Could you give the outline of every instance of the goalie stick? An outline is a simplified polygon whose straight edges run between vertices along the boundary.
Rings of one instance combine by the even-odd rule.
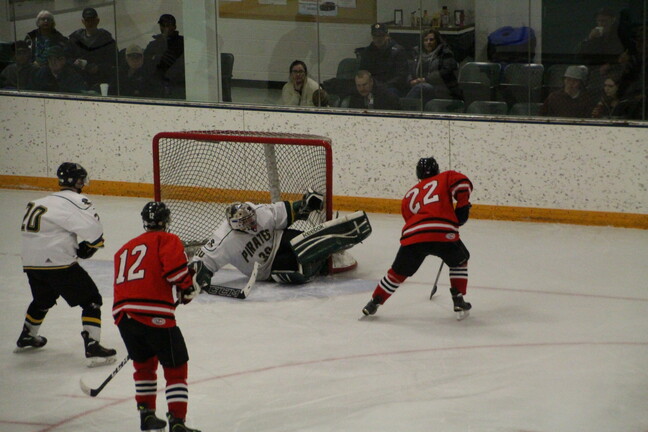
[[[82,377],[80,380],[80,386],[83,393],[92,397],[96,397],[103,389],[126,364],[131,359],[128,354],[119,364],[111,374],[103,381],[99,387],[93,389],[88,386],[84,383]]]
[[[432,300],[433,295],[436,293],[437,289],[437,285],[444,263],[443,261],[442,261],[437,274],[433,287],[431,291],[429,299]]]
[[[202,290],[209,294],[235,298],[240,299],[246,299],[250,292],[256,281],[258,271],[259,263],[255,261],[252,272],[248,281],[244,288],[240,289],[221,285],[210,285],[206,287]]]

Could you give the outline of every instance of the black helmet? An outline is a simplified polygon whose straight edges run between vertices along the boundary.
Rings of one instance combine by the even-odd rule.
[[[170,211],[163,202],[150,201],[146,204],[141,212],[144,228],[148,230],[165,230],[170,222]]]
[[[87,172],[79,163],[63,162],[57,170],[57,174],[59,186],[71,187],[75,187],[79,179],[83,180],[84,187],[87,183]]]
[[[416,174],[418,179],[421,180],[430,177],[435,176],[439,174],[439,167],[437,161],[432,157],[427,158],[421,158],[418,162],[416,168]]]

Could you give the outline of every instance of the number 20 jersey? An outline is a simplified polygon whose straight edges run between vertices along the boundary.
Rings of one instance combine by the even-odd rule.
[[[187,265],[187,258],[181,241],[176,235],[162,231],[151,231],[144,233],[128,242],[117,251],[114,257],[114,302],[112,312],[117,325],[125,314],[142,323],[154,327],[172,327],[176,325],[174,312],[175,308],[173,293],[173,285],[183,290],[192,286],[192,278]]]
[[[457,201],[457,207],[462,207],[470,204],[469,198],[472,191],[472,184],[466,176],[456,171],[449,170],[422,180],[408,191],[403,198],[401,206],[401,212],[405,222],[401,235],[401,246],[424,242],[446,242],[459,240],[459,225],[454,209],[453,200]]]

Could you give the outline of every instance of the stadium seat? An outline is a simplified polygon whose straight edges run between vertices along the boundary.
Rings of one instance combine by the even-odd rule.
[[[433,99],[426,103],[425,108],[425,112],[448,113],[463,113],[465,109],[464,101],[456,99]]]
[[[466,113],[477,114],[505,115],[508,113],[508,107],[506,103],[501,101],[473,101],[468,107]]]
[[[510,115],[522,116],[526,115],[531,116],[536,116],[540,115],[540,110],[543,104],[541,103],[532,103],[520,102],[522,103],[517,103],[512,106],[509,112]]]
[[[500,80],[501,66],[499,63],[479,62],[469,62],[460,67],[458,79],[459,86],[463,93],[464,101],[468,105],[474,101],[481,100],[493,100],[495,96],[495,90]]]

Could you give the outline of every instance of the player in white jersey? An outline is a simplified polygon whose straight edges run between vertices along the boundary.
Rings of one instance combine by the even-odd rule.
[[[248,277],[252,274],[255,262],[259,264],[258,268],[257,279],[264,280],[272,279],[278,282],[301,284],[307,282],[322,270],[331,254],[347,248],[367,237],[370,232],[370,227],[363,211],[353,222],[343,218],[336,222],[329,222],[313,229],[316,237],[325,243],[318,244],[317,253],[309,252],[303,255],[298,253],[293,240],[303,238],[305,233],[301,231],[288,228],[295,220],[305,220],[312,211],[319,211],[323,209],[323,196],[319,193],[309,189],[301,200],[293,202],[283,201],[270,204],[232,203],[226,210],[226,219],[214,232],[211,238],[194,257],[190,265],[195,270],[194,285],[199,289],[204,289],[210,282],[213,274],[229,263]],[[332,230],[338,232],[357,222],[360,218],[363,222],[365,228],[361,234],[354,226],[352,235],[331,235]],[[306,237],[303,244],[314,238]]]
[[[42,348],[47,342],[47,338],[38,335],[39,329],[49,309],[55,305],[59,296],[64,298],[71,307],[78,306],[82,307],[82,334],[88,367],[111,363],[115,360],[116,351],[100,345],[102,298],[93,280],[78,263],[78,258],[88,259],[103,245],[103,228],[93,204],[81,191],[87,183],[87,172],[80,164],[65,162],[58,167],[57,174],[61,190],[48,196],[28,203],[21,227],[22,237],[22,254],[23,270],[28,277],[33,299],[27,309],[22,332],[17,342],[17,352],[30,348]]]

